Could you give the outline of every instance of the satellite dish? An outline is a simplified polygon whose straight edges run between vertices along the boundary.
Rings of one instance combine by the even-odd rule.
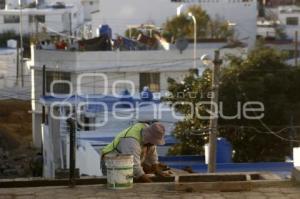
[[[188,47],[189,43],[187,39],[183,38],[178,38],[175,43],[176,48],[180,51],[181,54],[187,47]]]

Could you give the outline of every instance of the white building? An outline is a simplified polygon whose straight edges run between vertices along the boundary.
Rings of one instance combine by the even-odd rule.
[[[294,39],[295,35],[295,32],[300,30],[300,7],[296,6],[284,6],[278,8],[278,18],[280,22],[283,26],[286,34],[288,38],[293,39]]]
[[[72,29],[72,33],[83,21],[80,19],[77,20],[78,11],[73,7],[71,7],[64,9],[55,9],[51,8],[39,9],[33,8],[23,9],[22,14],[22,30],[23,34],[27,34],[39,32],[43,31],[42,27],[46,27],[48,32],[54,32],[63,33],[61,32],[69,33]],[[0,23],[5,25],[1,25],[0,32],[11,31],[15,31],[13,32],[19,33],[20,25],[19,26],[20,20],[20,14],[19,10],[13,9],[15,10],[0,10]],[[72,18],[70,23],[70,15]]]
[[[273,23],[277,23],[272,21],[267,21],[262,19],[262,20],[257,21],[257,36],[266,37],[270,37],[275,38],[277,36],[275,24]],[[279,26],[279,21],[278,24]]]
[[[50,177],[54,175],[54,168],[61,168],[62,156],[60,155],[62,150],[59,137],[67,135],[65,131],[66,124],[65,120],[58,120],[52,117],[49,104],[47,105],[46,112],[47,122],[42,125],[42,102],[38,100],[42,94],[43,77],[42,66],[46,65],[46,71],[45,88],[46,94],[50,95],[52,90],[55,96],[68,95],[74,95],[85,96],[89,94],[118,95],[127,88],[133,96],[138,96],[141,90],[144,86],[148,86],[155,94],[158,98],[166,93],[168,87],[167,78],[173,78],[180,83],[193,67],[193,44],[189,47],[181,53],[177,50],[173,50],[165,51],[161,50],[141,51],[94,51],[84,52],[80,51],[48,50],[37,50],[33,48],[32,55],[33,62],[31,67],[32,89],[32,102],[33,140],[35,146],[39,148],[41,143],[46,141],[44,148],[47,148],[54,153],[47,153],[47,160],[48,164],[45,170]],[[113,135],[137,120],[134,118],[121,121],[115,119],[113,115],[109,115],[108,122],[105,126],[90,129],[88,133],[77,130],[79,139],[89,139],[95,135],[104,137]],[[197,52],[198,61],[203,54],[207,54],[212,57],[215,49],[223,47],[227,43],[200,43]],[[99,164],[99,156],[91,148],[90,144],[86,142],[80,142],[86,152],[79,152],[79,154],[94,154],[92,158],[88,155],[77,156],[78,159],[87,158],[97,165]],[[167,133],[170,133],[174,120],[170,115],[170,107],[165,107],[169,113],[163,112],[163,119],[167,128]],[[225,49],[220,50],[223,57],[226,54],[231,54],[243,56],[247,54],[245,48]],[[138,120],[147,120],[155,119],[150,105],[150,109],[146,107],[143,111],[142,115],[138,114]],[[84,170],[80,172],[86,172],[99,175],[99,173],[85,162],[87,161],[77,162],[84,165],[78,166]],[[89,122],[92,118],[97,121],[104,118],[99,116],[87,116]],[[53,84],[54,80],[60,80],[55,84]],[[131,113],[122,112],[122,115]],[[61,112],[59,108],[55,110]],[[203,70],[202,66],[199,70]],[[199,60],[197,63],[200,66]]]
[[[34,33],[44,31],[58,33],[65,33],[69,34],[71,30],[73,34],[84,36],[84,30],[86,29],[85,24],[92,20],[92,13],[97,13],[99,6],[99,0],[72,0],[62,1],[61,0],[62,4],[55,0],[41,0],[37,1],[33,0],[22,1],[22,12],[20,12],[20,7],[17,0],[8,0],[6,2],[5,9],[0,10],[0,24],[2,24],[0,27],[0,33],[6,31],[13,31],[19,33],[21,27],[23,33],[26,34]],[[22,26],[20,26],[20,18],[22,18]]]
[[[277,36],[278,39],[278,35],[276,35],[276,29],[280,29],[285,35],[287,40],[288,39],[293,40],[295,37],[295,32],[300,30],[300,7],[298,6],[279,6],[281,7],[273,8],[266,8],[267,18],[269,19],[261,19],[257,21],[257,33],[259,36],[268,37],[273,37]]]
[[[188,74],[189,70],[193,68],[193,48],[189,48],[181,53],[177,50],[161,51],[163,50],[145,51],[92,51],[86,52],[74,51],[76,52],[53,50],[33,50],[32,55],[33,62],[31,71],[32,93],[32,99],[38,99],[42,94],[42,66],[46,65],[46,93],[50,94],[51,88],[51,83],[55,80],[63,80],[62,84],[52,85],[53,90],[57,94],[77,94],[81,95],[92,94],[116,95],[125,89],[129,89],[132,94],[138,95],[145,85],[150,87],[151,91],[164,94],[167,90],[168,86],[167,79],[170,77],[180,81]],[[39,146],[41,142],[41,106],[37,100],[32,101],[33,125],[33,138],[35,146]],[[213,57],[214,50],[227,44],[225,43],[217,43],[209,44],[201,43],[197,52],[198,61],[202,54],[207,54]],[[235,48],[233,49],[222,49],[222,55],[226,54],[243,55],[248,54],[244,48]],[[103,74],[107,77],[107,84],[105,84]],[[200,65],[199,60],[196,64]],[[84,77],[80,78],[83,74]]]
[[[21,68],[22,66],[21,65],[19,53],[17,47],[17,42],[14,40],[8,40],[7,43],[7,48],[0,48],[0,86],[1,92],[5,92],[6,91],[2,89],[7,89],[13,91],[9,94],[6,96],[8,97],[11,95],[14,96],[14,92],[13,89],[17,89],[22,87],[23,85],[23,89],[25,87],[30,88],[30,71],[27,64],[29,64],[26,59],[24,59],[23,68]],[[29,91],[28,93],[27,97],[28,95],[29,97]],[[1,94],[5,95],[4,93]]]
[[[146,24],[152,23],[157,26],[161,26],[165,23],[167,19],[177,14],[177,8],[183,3],[185,8],[191,5],[200,5],[208,14],[212,18],[218,17],[235,24],[235,32],[237,37],[250,45],[253,46],[256,38],[256,27],[257,5],[256,0],[150,0],[101,0],[99,7],[99,15],[94,16],[93,25],[94,34],[100,24],[107,24],[112,28],[113,34],[116,33],[123,35],[129,24],[130,25],[143,24],[148,23]]]
[[[16,85],[17,77],[16,79],[17,73],[17,49],[15,48],[9,48],[1,49],[0,47],[0,89],[6,88],[10,88],[15,86]]]

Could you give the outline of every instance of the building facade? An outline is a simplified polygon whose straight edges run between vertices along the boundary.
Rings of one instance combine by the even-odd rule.
[[[300,7],[298,6],[283,6],[278,8],[278,19],[283,27],[288,38],[290,39],[294,39],[295,37],[295,33],[300,30]]]
[[[0,27],[0,33],[3,32],[12,31],[18,33],[21,31],[25,34],[33,34],[37,32],[41,32],[45,31],[55,33],[64,33],[70,34],[72,31],[72,35],[78,35],[84,37],[84,31],[86,28],[86,24],[92,20],[91,14],[97,12],[99,5],[99,0],[70,0],[59,2],[55,0],[32,0],[22,1],[22,7],[21,11],[17,0],[8,0],[2,4],[4,4],[0,10],[0,23],[2,24]]]
[[[99,94],[116,96],[126,89],[130,92],[131,95],[138,96],[140,92],[145,86],[150,88],[150,90],[159,96],[163,96],[167,93],[168,87],[168,78],[173,78],[180,82],[189,72],[193,68],[194,60],[193,48],[189,48],[180,53],[179,49],[166,51],[161,50],[141,51],[90,51],[88,52],[56,50],[37,50],[33,48],[32,57],[33,60],[31,70],[31,95],[32,99],[38,99],[32,101],[33,133],[33,138],[35,146],[39,147],[41,140],[41,114],[42,110],[41,105],[38,101],[43,92],[43,75],[42,66],[46,65],[45,84],[46,82],[45,90],[46,94],[61,95],[59,94],[70,95],[76,94],[78,95]],[[202,55],[206,54],[212,57],[215,49],[223,47],[225,43],[209,44],[205,44],[201,43],[197,52],[198,61]],[[246,48],[234,48],[232,49],[222,49],[222,55],[229,54],[242,56],[247,54]],[[61,81],[54,85],[55,80]],[[201,66],[200,60],[196,65]],[[200,71],[205,69],[200,67]]]
[[[123,35],[129,25],[146,24],[153,24],[157,26],[161,26],[166,22],[168,18],[175,16],[177,13],[177,8],[182,5],[185,10],[188,6],[195,5],[200,5],[212,19],[218,17],[235,24],[235,28],[236,37],[252,46],[254,45],[256,37],[256,27],[257,5],[257,0],[188,0],[151,0],[153,1],[145,0],[125,0],[121,1],[117,0],[101,0],[99,6],[100,13],[94,17],[93,31],[96,31],[100,24],[108,24],[112,29],[113,33],[115,33]]]

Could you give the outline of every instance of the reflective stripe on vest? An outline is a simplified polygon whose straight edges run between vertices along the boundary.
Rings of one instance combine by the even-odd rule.
[[[115,137],[113,141],[102,149],[102,155],[105,155],[116,150],[117,150],[118,145],[120,142],[121,138],[133,138],[137,140],[141,145],[142,142],[142,138],[141,131],[146,127],[145,124],[141,123],[138,123],[122,131]]]

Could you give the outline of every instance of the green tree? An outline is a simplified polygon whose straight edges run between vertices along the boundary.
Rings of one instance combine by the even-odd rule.
[[[259,101],[263,103],[265,108],[265,117],[261,120],[248,120],[244,118],[235,120],[220,120],[221,125],[225,125],[244,126],[244,128],[232,129],[222,129],[220,132],[222,136],[226,137],[231,141],[236,152],[235,156],[235,160],[239,162],[248,161],[252,162],[263,161],[283,161],[286,155],[290,155],[290,139],[299,139],[290,137],[289,133],[292,129],[281,130],[290,125],[291,119],[300,113],[299,105],[300,97],[295,91],[300,88],[299,75],[299,69],[292,68],[284,63],[285,55],[270,48],[261,47],[252,52],[246,60],[238,58],[232,58],[231,65],[223,70],[222,83],[220,90],[220,99],[224,104],[224,111],[229,115],[234,115],[237,111],[237,107],[236,102],[246,103],[248,101]],[[295,120],[298,124],[300,121]],[[293,142],[293,145],[298,143]]]
[[[202,116],[207,114],[205,110],[208,106],[198,106],[196,109],[196,104],[200,101],[209,101],[209,93],[211,90],[210,86],[211,82],[211,72],[208,70],[205,71],[201,77],[198,77],[195,70],[191,70],[189,75],[184,79],[184,82],[177,82],[171,78],[168,79],[170,95],[163,100],[169,102],[173,105],[176,103],[175,110],[185,116],[184,120],[177,123],[175,129],[173,133],[176,138],[181,141],[181,143],[173,147],[169,152],[174,155],[179,154],[200,154],[204,152],[202,146],[206,143],[207,138],[205,130],[209,124],[207,120],[202,120],[197,117],[192,112],[198,111]],[[194,107],[192,107],[187,103],[192,103]]]
[[[191,20],[186,13],[191,12],[195,16],[197,23],[197,38],[226,38],[233,35],[233,32],[226,20],[222,20],[219,16],[215,19],[211,19],[208,15],[200,6],[195,5],[188,8],[186,12],[185,12],[179,16],[175,16],[167,20],[163,27],[165,36],[168,41],[176,40],[178,38],[182,37],[186,37],[192,39],[194,36],[194,27],[192,19]]]
[[[167,20],[167,21],[164,25],[164,31],[168,33],[174,38],[172,39],[176,39],[180,37],[184,37],[193,38],[194,28],[192,19],[187,18],[187,13],[190,12],[195,16],[197,23],[197,32],[198,38],[201,37],[206,37],[207,35],[206,31],[204,31],[207,27],[210,20],[210,19],[206,12],[199,6],[192,6],[187,9],[187,11],[182,14],[178,16],[175,16]],[[170,40],[172,38],[166,38]]]
[[[294,126],[299,124],[300,108],[300,94],[297,92],[300,88],[300,68],[292,68],[284,63],[284,56],[280,53],[272,49],[261,47],[254,50],[249,55],[247,59],[243,59],[236,57],[227,57],[230,61],[229,66],[222,69],[221,73],[220,100],[223,104],[223,114],[227,116],[233,116],[237,114],[239,101],[242,105],[249,101],[259,101],[263,103],[265,107],[264,118],[260,120],[249,120],[244,118],[228,120],[220,118],[219,121],[220,126],[219,131],[220,136],[225,137],[231,142],[235,151],[234,160],[238,162],[279,161],[283,161],[286,155],[290,154],[291,143],[287,140],[293,139],[295,140],[299,139],[299,132],[293,137],[290,136],[291,129],[285,128],[290,125],[293,117]],[[192,115],[190,109],[186,106],[184,106],[184,102],[192,102],[194,105],[200,101],[205,101],[210,100],[207,93],[211,92],[211,72],[207,69],[202,77],[198,77],[193,73],[186,77],[183,84],[177,82],[173,79],[169,79],[169,90],[171,94],[166,100],[172,104],[180,102],[181,106],[177,106],[176,110],[186,116],[184,121],[178,122],[173,133],[180,143],[170,150],[170,154],[201,154],[203,149],[203,144],[208,140],[208,120],[200,120],[196,115]],[[198,107],[199,111],[202,115],[206,114],[208,107]],[[190,93],[194,93],[195,98],[190,98]],[[297,142],[293,142],[292,145],[297,145]]]

